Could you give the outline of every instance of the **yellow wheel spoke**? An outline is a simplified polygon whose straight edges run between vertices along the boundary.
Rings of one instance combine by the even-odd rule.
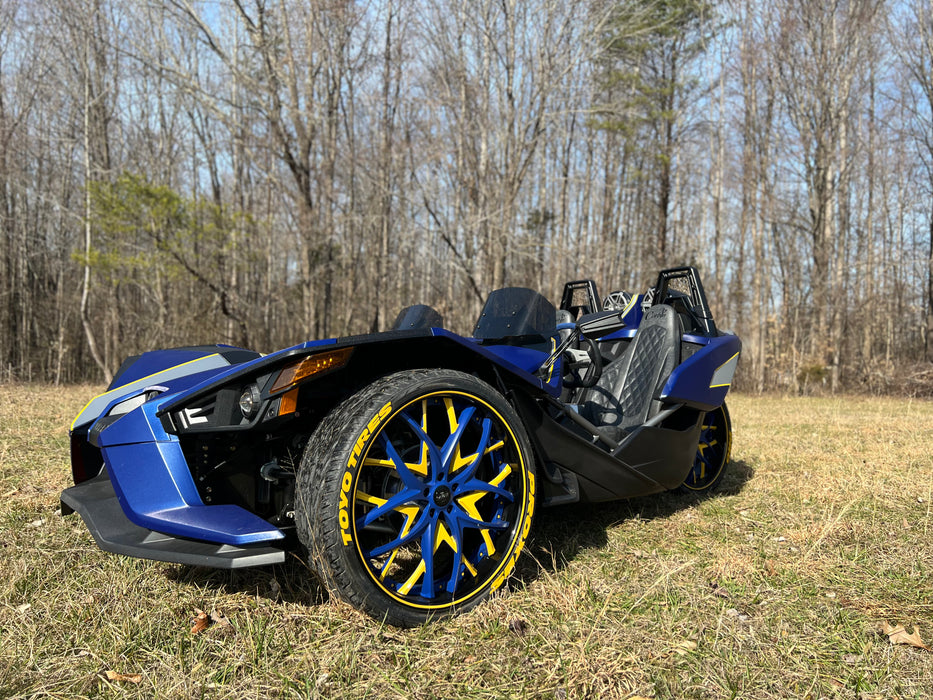
[[[444,402],[448,419],[450,434],[453,435],[459,426],[459,422],[453,402],[451,399],[445,397]],[[476,455],[472,455],[465,457],[461,456],[459,442],[456,447],[450,472],[454,473],[466,465],[472,462]]]
[[[498,487],[502,482],[507,477],[512,473],[512,466],[509,464],[505,464],[503,468],[496,477],[489,482],[492,486]]]
[[[455,473],[465,466],[469,465],[476,459],[477,455],[473,454],[463,457],[460,454],[460,448],[458,444],[454,457],[453,463],[451,467],[451,474]]]
[[[427,446],[423,445],[421,459],[420,463],[405,462],[406,467],[411,471],[426,477],[428,470]],[[390,460],[386,459],[366,458],[363,462],[363,466],[377,466],[395,470],[395,464]]]
[[[465,457],[461,457],[458,445],[451,471],[451,473],[455,473],[463,467],[472,463],[477,459],[478,455],[479,454],[475,453]],[[505,444],[505,440],[501,440],[486,449],[483,454],[483,456],[488,455],[494,451],[501,449]]]
[[[367,503],[374,506],[381,506],[385,504],[387,500],[365,493],[361,491],[357,491],[356,497],[356,501]]]
[[[426,570],[426,565],[424,559],[422,559],[410,577],[398,588],[398,592],[403,595],[407,595],[420,578],[423,576]]]
[[[476,504],[482,497],[486,495],[486,492],[476,492],[456,499],[458,503],[470,517],[482,523],[483,519],[478,510]],[[487,528],[481,528],[480,532],[486,546],[488,556],[492,555],[496,552],[491,536]]]
[[[455,432],[459,424],[459,421],[457,417],[456,412],[452,399],[448,398],[444,398],[444,402],[448,419],[450,432],[451,436]]]
[[[421,509],[416,505],[404,505],[396,508],[394,510],[404,515],[406,519],[404,524],[399,534],[398,538],[403,539],[407,536],[411,529],[417,516]],[[380,571],[380,580],[384,579],[396,557],[401,547],[401,545],[393,550]]]
[[[456,542],[443,522],[438,522],[433,548],[433,552],[436,553],[442,543],[446,544],[456,553],[458,549]],[[398,592],[404,595],[408,594],[412,588],[424,574],[426,571],[426,565],[423,557],[415,570],[407,580],[398,588]],[[463,560],[471,574],[475,576],[477,571],[465,559]],[[413,518],[406,523],[406,528],[401,536],[402,538],[407,532],[408,522],[413,521]]]
[[[455,553],[459,550],[456,542],[443,522],[438,522],[437,527],[437,532],[434,547],[434,553],[438,550],[439,546],[443,543],[447,544]]]
[[[494,451],[501,449],[505,444],[505,440],[501,440],[496,443],[492,445],[485,450],[484,455],[487,455]]]
[[[420,474],[427,476],[428,472],[428,453],[429,451],[427,442],[421,441],[420,462],[415,466],[409,467]],[[427,425],[428,403],[426,399],[421,403],[422,415],[421,428],[425,435],[427,435],[428,426]]]
[[[363,466],[377,466],[384,467],[395,470],[395,465],[391,460],[385,459],[381,459],[371,458],[367,457],[363,462]]]

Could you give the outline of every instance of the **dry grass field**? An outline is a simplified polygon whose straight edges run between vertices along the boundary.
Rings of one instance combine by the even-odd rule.
[[[722,491],[710,498],[664,495],[597,507],[570,507],[539,513],[531,544],[510,590],[459,618],[406,631],[386,627],[328,599],[298,560],[282,567],[231,573],[128,559],[99,552],[77,515],[62,519],[57,494],[69,484],[67,428],[94,388],[5,385],[0,394],[0,697],[279,698],[630,698],[933,698],[933,652],[907,644],[893,644],[880,625],[919,627],[919,641],[933,647],[933,402],[848,397],[819,399],[737,396],[729,399],[735,430],[733,464]],[[196,635],[191,632],[200,609],[220,620]]]

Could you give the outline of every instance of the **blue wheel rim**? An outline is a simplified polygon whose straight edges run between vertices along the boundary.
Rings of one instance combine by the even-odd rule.
[[[724,405],[708,412],[703,420],[694,465],[683,484],[686,488],[694,490],[703,490],[716,483],[728,461],[731,445],[731,429]]]
[[[523,454],[511,429],[499,412],[484,400],[465,392],[444,391],[422,395],[394,412],[370,440],[360,461],[360,470],[353,489],[351,515],[357,552],[369,576],[385,594],[407,605],[427,609],[439,609],[462,603],[500,578],[507,566],[527,508],[528,477]]]

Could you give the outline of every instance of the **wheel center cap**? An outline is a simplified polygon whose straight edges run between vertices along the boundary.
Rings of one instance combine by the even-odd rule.
[[[451,502],[452,496],[451,490],[446,486],[441,485],[434,492],[433,498],[435,505],[442,508],[447,506]]]

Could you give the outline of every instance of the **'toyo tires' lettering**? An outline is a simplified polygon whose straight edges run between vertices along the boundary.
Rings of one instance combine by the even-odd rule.
[[[351,544],[353,540],[351,532],[349,509],[349,499],[353,484],[353,471],[358,465],[358,460],[371,436],[375,434],[381,424],[392,411],[391,402],[387,402],[373,417],[361,433],[355,444],[348,461],[347,468],[343,475],[341,482],[339,499],[338,522],[340,528],[342,541],[345,546]]]

